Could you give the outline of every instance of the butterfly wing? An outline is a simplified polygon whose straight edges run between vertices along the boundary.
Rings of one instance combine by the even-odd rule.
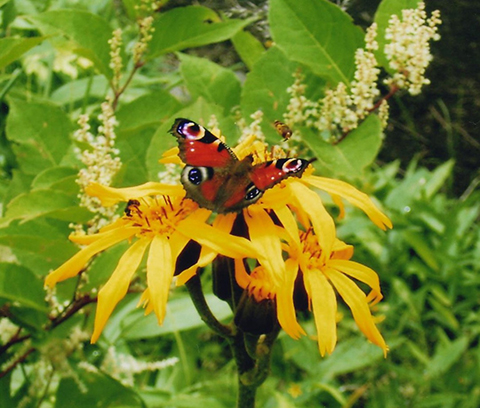
[[[310,161],[296,158],[286,158],[269,161],[252,166],[245,171],[244,177],[235,180],[235,174],[226,186],[225,191],[231,191],[229,195],[224,201],[223,207],[225,212],[230,212],[239,211],[248,206],[258,201],[265,191],[273,187],[283,180],[289,177],[300,177],[311,162]],[[229,189],[230,182],[232,184]]]
[[[254,185],[263,192],[289,177],[301,177],[303,173],[310,163],[308,160],[296,158],[285,158],[283,159],[278,159],[258,164],[253,166],[250,177]]]
[[[202,126],[188,119],[177,118],[171,129],[171,133],[177,138],[179,146],[179,155],[182,161],[186,164],[182,172],[181,181],[187,193],[187,197],[195,201],[202,207],[220,213],[236,212],[254,203],[262,196],[263,192],[286,178],[291,176],[300,177],[310,162],[306,160],[294,158],[280,159],[265,162],[256,165],[252,165],[253,158],[249,155],[240,161],[230,148],[218,138]]]
[[[230,148],[208,130],[202,126],[188,119],[181,118],[177,118],[174,123],[170,131],[177,138],[179,146],[179,158],[186,164],[191,166],[214,167],[225,167],[231,165],[231,163],[238,160],[236,156]]]
[[[232,167],[239,162],[236,156],[229,146],[224,143],[207,129],[189,119],[177,118],[170,131],[177,138],[179,147],[179,156],[185,164],[181,177],[181,181],[187,193],[187,197],[192,199],[202,207],[221,213],[223,212],[223,198],[227,193],[221,189],[230,177]]]

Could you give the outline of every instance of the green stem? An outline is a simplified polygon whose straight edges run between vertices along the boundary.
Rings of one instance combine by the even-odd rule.
[[[234,327],[224,325],[218,321],[212,313],[205,299],[200,280],[198,276],[195,276],[185,283],[195,307],[203,321],[215,332],[227,340],[231,348],[237,368],[238,376],[238,387],[237,408],[254,408],[257,390],[267,378],[269,374],[271,356],[273,345],[278,335],[280,328],[278,324],[272,332],[263,336],[255,336],[244,333]]]
[[[256,361],[248,354],[245,342],[244,334],[241,332],[237,332],[237,334],[232,338],[230,343],[237,367],[238,375],[238,385],[237,408],[251,408],[255,407],[255,402],[256,392],[258,385],[251,381],[251,373],[255,371]]]
[[[205,299],[205,298],[199,277],[197,275],[189,279],[185,284],[188,290],[195,307],[201,318],[207,325],[210,328],[216,333],[223,337],[229,337],[233,336],[233,332],[231,327],[224,325],[218,321],[211,311]]]

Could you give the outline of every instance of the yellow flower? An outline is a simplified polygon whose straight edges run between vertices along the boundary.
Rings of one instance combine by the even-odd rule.
[[[200,208],[192,201],[184,198],[185,192],[181,186],[163,185],[159,183],[147,183],[142,186],[120,189],[93,184],[88,188],[88,193],[99,197],[104,205],[113,205],[120,200],[129,201],[124,216],[111,224],[101,229],[99,233],[91,235],[74,235],[70,237],[72,241],[86,246],[61,266],[46,277],[45,284],[52,287],[58,282],[75,276],[80,273],[92,257],[120,242],[128,240],[130,246],[123,255],[112,275],[99,292],[92,342],[97,340],[116,305],[126,294],[132,277],[148,249],[146,268],[147,288],[142,297],[141,303],[147,306],[146,312],[154,311],[160,324],[164,319],[168,294],[175,271],[175,262],[189,242],[195,241],[211,256],[222,254],[231,258],[255,257],[257,252],[249,241],[241,237],[234,237],[225,232],[206,223],[212,212]]]
[[[337,292],[348,305],[358,326],[370,341],[387,351],[386,343],[374,323],[369,307],[382,298],[377,274],[367,267],[350,260],[353,254],[353,248],[337,239],[334,220],[328,212],[315,188],[329,193],[333,201],[340,209],[340,218],[344,213],[343,199],[362,210],[374,224],[384,230],[393,227],[389,218],[379,210],[368,196],[345,182],[312,175],[314,166],[310,166],[301,177],[289,177],[267,190],[257,202],[245,208],[238,214],[218,214],[214,221],[223,232],[233,234],[232,227],[235,222],[243,223],[241,236],[249,239],[257,250],[257,260],[259,264],[251,273],[246,270],[244,262],[237,257],[234,270],[236,282],[244,291],[235,320],[242,330],[262,333],[261,324],[247,323],[247,319],[259,319],[270,328],[272,312],[276,316],[282,328],[294,339],[306,334],[296,319],[297,304],[304,303],[313,313],[318,334],[318,344],[322,356],[333,351],[337,340],[336,336]],[[239,160],[251,154],[254,164],[285,157],[285,153],[280,149],[273,150],[251,136],[232,149]],[[213,261],[215,255],[202,248],[203,258],[192,269]],[[163,157],[162,162],[178,162],[178,149],[172,149]],[[350,278],[356,279],[370,286],[371,292],[367,297]]]
[[[361,264],[350,260],[354,248],[336,239],[329,258],[322,256],[323,250],[319,245],[317,236],[310,230],[306,232],[300,232],[300,247],[295,244],[283,246],[290,256],[287,260],[287,279],[277,292],[277,310],[279,322],[286,332],[293,337],[298,337],[299,331],[295,315],[294,298],[294,290],[306,291],[309,306],[314,316],[318,337],[319,350],[322,356],[333,351],[337,342],[336,329],[337,300],[336,293],[343,299],[350,309],[359,328],[371,342],[382,348],[385,355],[388,348],[374,321],[369,308],[382,299],[378,276],[373,270]],[[351,278],[360,281],[371,288],[370,294],[366,295]],[[294,287],[296,281],[303,282],[303,288]]]

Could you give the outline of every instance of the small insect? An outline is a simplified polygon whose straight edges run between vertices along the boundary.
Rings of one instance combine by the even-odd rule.
[[[140,203],[138,200],[132,199],[128,201],[125,209],[124,212],[127,217],[131,217],[133,212],[138,213],[136,214],[141,214],[141,210],[139,209]]]
[[[278,120],[274,120],[274,125],[278,133],[282,136],[284,140],[289,140],[292,135],[292,131],[289,127],[289,126],[282,122]]]

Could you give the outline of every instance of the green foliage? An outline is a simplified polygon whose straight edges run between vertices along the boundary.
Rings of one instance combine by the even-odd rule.
[[[358,27],[354,25],[350,17],[333,4],[326,1],[316,2],[303,2],[300,8],[296,0],[273,0],[271,6],[269,18],[274,41],[278,44],[291,59],[302,63],[310,68],[317,74],[331,79],[335,84],[340,81],[347,84],[353,79],[354,69],[354,51],[363,46],[363,33]]]
[[[274,44],[247,31],[258,17],[235,19],[209,8],[197,6],[174,7],[154,13],[154,31],[141,64],[135,67],[131,50],[138,39],[136,19],[142,17],[134,2],[34,1],[0,1],[2,16],[0,51],[2,109],[0,147],[0,209],[0,322],[17,325],[0,333],[0,398],[0,406],[76,407],[97,406],[148,407],[233,406],[235,381],[230,352],[221,339],[205,330],[187,295],[180,289],[172,294],[165,324],[160,327],[152,316],[143,317],[143,309],[136,309],[138,294],[129,294],[117,309],[96,346],[84,338],[73,339],[76,329],[91,331],[96,289],[105,282],[125,248],[118,247],[99,255],[89,266],[89,278],[62,282],[57,288],[58,306],[46,301],[42,279],[79,250],[67,238],[71,232],[70,223],[87,223],[94,215],[79,205],[77,176],[81,166],[75,150],[89,148],[71,138],[80,114],[90,114],[93,134],[101,121],[97,117],[107,94],[116,99],[116,143],[123,166],[113,181],[118,188],[156,180],[165,167],[158,162],[163,152],[177,143],[168,133],[175,117],[187,117],[206,125],[214,114],[228,143],[233,146],[241,132],[236,125],[240,118],[251,124],[253,112],[263,111],[262,130],[270,144],[282,142],[272,123],[285,115],[295,71],[305,75],[306,96],[317,100],[340,81],[348,83],[353,79],[355,49],[364,46],[364,34],[347,13],[329,1],[271,0],[268,19]],[[383,141],[379,117],[372,113],[340,142],[332,145],[324,136],[302,127],[301,157],[318,159],[314,164],[320,175],[354,180],[380,201],[396,227],[389,233],[380,232],[351,210],[339,230],[343,239],[356,245],[356,259],[374,268],[379,273],[386,300],[377,306],[386,319],[380,326],[391,348],[388,358],[360,336],[347,310],[339,327],[339,343],[333,355],[321,359],[316,344],[309,336],[296,341],[283,334],[272,359],[272,375],[259,395],[259,407],[345,407],[357,404],[367,407],[428,406],[479,406],[480,354],[475,349],[480,331],[478,309],[480,239],[478,194],[457,201],[446,194],[454,163],[450,161],[430,171],[412,164],[402,175],[396,162],[371,170]],[[162,370],[139,372],[123,385],[118,364],[108,371],[108,347],[139,361],[156,361],[175,355],[180,363]],[[109,39],[117,26],[123,29],[121,92],[111,88],[112,76]],[[391,14],[416,5],[416,1],[382,0],[375,16],[381,35]],[[215,315],[224,320],[231,314],[227,305],[208,293],[207,299]],[[220,44],[226,59],[214,58],[213,44]],[[103,368],[94,373],[80,362]],[[55,350],[62,350],[62,362],[55,358]],[[135,282],[131,292],[139,291],[140,283]],[[294,398],[296,385],[301,394]]]
[[[334,176],[341,176],[349,178],[354,178],[360,174],[363,174],[363,170],[370,165],[377,155],[381,145],[381,140],[382,132],[380,122],[378,116],[372,115],[365,120],[360,127],[350,132],[348,137],[340,144],[333,145],[330,143],[318,140],[318,136],[311,129],[305,129],[302,133],[307,144],[315,154],[318,159],[318,165],[316,162],[316,167],[323,175]],[[358,149],[361,144],[368,146],[368,149]]]

